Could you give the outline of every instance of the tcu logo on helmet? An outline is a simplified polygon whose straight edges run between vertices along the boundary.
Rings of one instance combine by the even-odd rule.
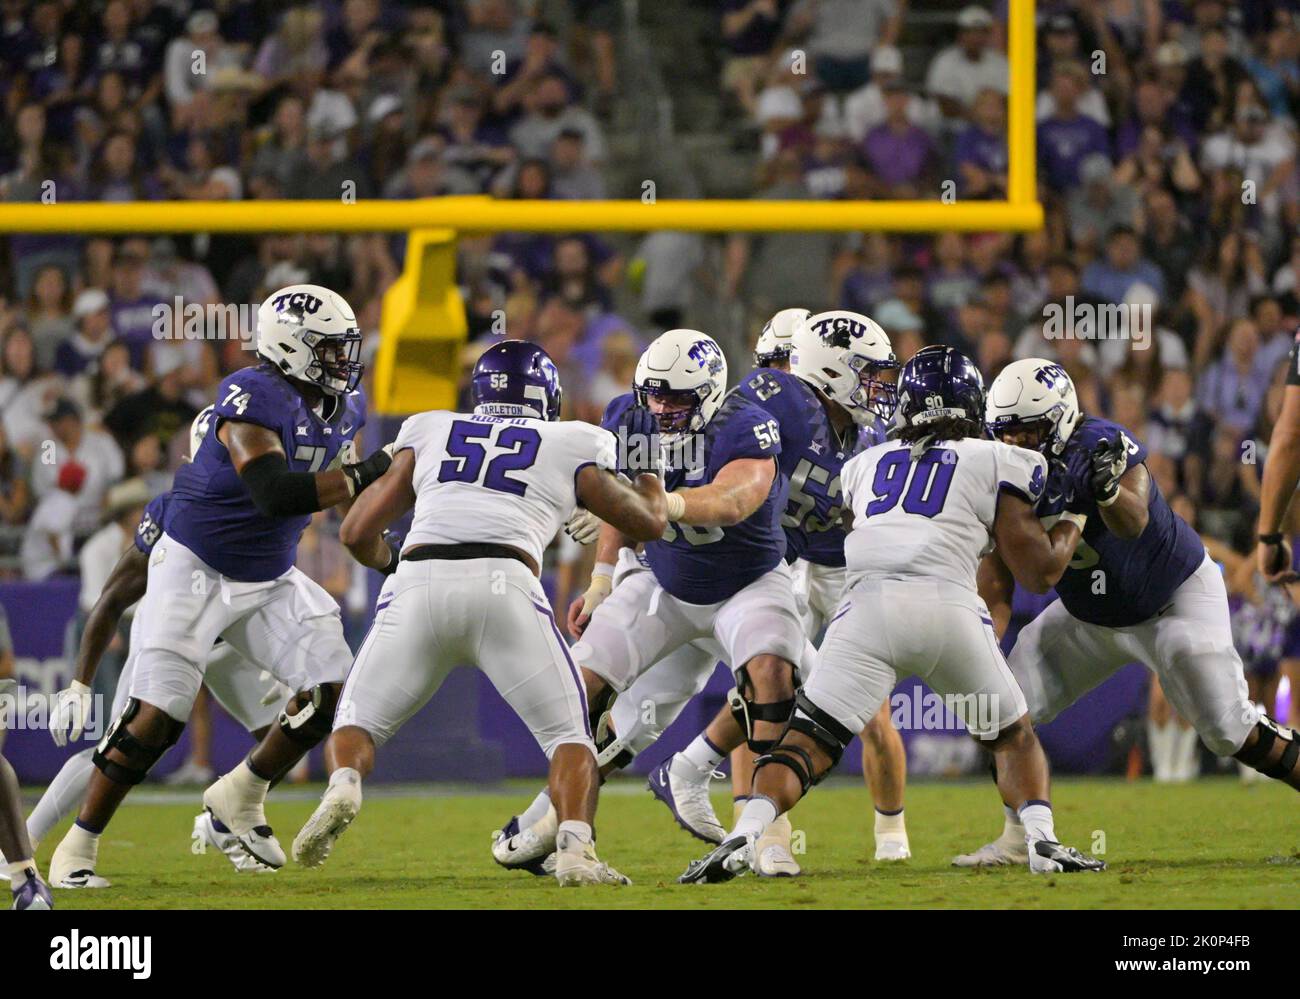
[[[277,312],[283,312],[289,310],[295,310],[308,315],[314,315],[320,308],[323,303],[319,298],[304,292],[297,292],[290,294],[278,296],[273,299],[273,306]]]
[[[1064,391],[1062,380],[1067,374],[1059,364],[1048,364],[1040,367],[1035,374],[1035,379],[1049,388],[1055,388],[1060,391]]]
[[[711,341],[699,340],[694,343],[688,351],[688,356],[702,367],[707,369],[710,374],[719,374],[722,368],[723,360],[719,347]]]
[[[824,339],[840,338],[841,333],[846,337],[860,338],[867,333],[867,327],[862,323],[845,316],[831,316],[813,324],[812,329],[816,334]]]

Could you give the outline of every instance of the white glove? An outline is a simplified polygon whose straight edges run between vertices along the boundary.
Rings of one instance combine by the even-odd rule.
[[[259,681],[272,685],[258,702],[263,706],[268,706],[277,702],[283,704],[295,693],[291,688],[281,682],[268,671],[259,672]]]
[[[583,508],[577,508],[564,527],[565,532],[575,541],[583,545],[591,544],[598,539],[602,522],[596,515]]]
[[[67,688],[57,693],[49,722],[51,735],[56,745],[62,747],[71,742],[79,740],[83,732],[92,704],[92,692],[90,687],[74,679]]]

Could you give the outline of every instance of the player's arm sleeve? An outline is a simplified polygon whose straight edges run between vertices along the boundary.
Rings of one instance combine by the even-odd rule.
[[[146,506],[133,537],[133,544],[138,551],[146,556],[150,554],[162,532],[162,497],[157,497]]]

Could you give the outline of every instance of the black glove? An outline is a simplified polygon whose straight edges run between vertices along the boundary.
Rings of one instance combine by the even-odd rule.
[[[387,471],[392,462],[390,449],[392,445],[387,445],[354,464],[346,464],[341,467],[352,484],[352,496],[357,495]]]
[[[631,478],[643,473],[659,474],[662,466],[658,426],[655,416],[647,407],[635,406],[627,410],[620,422],[618,465],[619,471]]]
[[[1123,441],[1117,438],[1114,442],[1105,439],[1099,440],[1089,456],[1088,482],[1091,493],[1099,505],[1108,505],[1118,493],[1120,479],[1127,469],[1127,453]]]
[[[402,546],[402,537],[386,530],[382,536],[391,553],[391,560],[388,566],[379,570],[383,576],[392,575],[397,570],[400,559],[400,554]]]

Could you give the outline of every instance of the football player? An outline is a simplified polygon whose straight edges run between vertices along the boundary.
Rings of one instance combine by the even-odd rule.
[[[391,574],[378,599],[376,618],[348,676],[326,752],[331,785],[292,845],[295,859],[306,866],[320,865],[361,808],[361,781],[372,771],[375,751],[434,694],[451,668],[469,661],[483,670],[531,731],[551,761],[549,787],[558,817],[555,876],[562,886],[631,883],[595,856],[593,828],[599,781],[583,686],[538,580],[543,552],[578,502],[637,542],[659,537],[666,528],[667,497],[656,474],[638,474],[634,485],[619,479],[616,440],[607,430],[578,421],[558,422],[562,393],[556,366],[542,348],[524,341],[508,341],[489,348],[476,364],[471,378],[472,416],[436,410],[408,418],[395,440],[395,463],[374,488],[358,500],[345,519],[339,536],[361,562]],[[414,519],[399,556],[382,531],[414,506]]]
[[[12,910],[52,910],[54,905],[49,889],[41,877],[34,859],[35,849],[29,838],[22,816],[21,795],[17,777],[10,763],[0,753],[0,851],[4,857],[17,858],[11,862],[0,861],[0,865],[11,884]],[[16,685],[13,680],[0,680],[0,693],[8,693],[8,689]]]
[[[893,416],[898,365],[885,331],[865,315],[837,310],[810,316],[806,310],[783,310],[766,325],[754,353],[758,369],[742,379],[736,390],[778,419],[782,438],[781,469],[790,484],[782,523],[787,539],[786,561],[792,563],[796,596],[810,642],[818,636],[838,605],[844,585],[844,532],[839,522],[841,498],[840,469],[845,460],[863,448],[884,439],[883,428]],[[876,860],[902,860],[910,856],[903,812],[906,755],[886,702],[862,732],[864,768],[875,802]],[[688,761],[704,747],[697,744],[658,767],[650,776],[651,792],[671,807],[680,824],[701,839],[719,843],[726,830],[716,821],[707,797],[707,774],[700,794],[701,774]],[[795,876],[800,870],[791,852],[789,818],[782,814],[757,846],[756,872],[764,876]],[[753,753],[744,746],[730,754],[736,820],[744,806],[752,780]],[[715,741],[727,724],[721,714],[699,739]]]
[[[1018,808],[1028,836],[1031,869],[1042,872],[1103,869],[1104,865],[1057,842],[1049,803],[1047,762],[1027,717],[1024,699],[1000,652],[986,607],[975,589],[979,559],[996,542],[1021,583],[1036,592],[1046,592],[1065,569],[1084,517],[1070,514],[1046,533],[1037,520],[1032,505],[1044,488],[1047,464],[1040,454],[983,438],[983,382],[973,362],[951,347],[929,347],[917,353],[899,373],[897,415],[891,439],[851,458],[840,473],[845,498],[847,586],[819,653],[817,666],[799,693],[792,719],[775,747],[756,761],[751,797],[735,827],[721,845],[686,869],[682,883],[727,881],[755,863],[754,845],[769,825],[829,772],[850,740],[875,715],[900,676],[916,675],[946,699],[975,738],[985,741],[995,756],[999,788]]]
[[[718,659],[733,665],[745,724],[731,720],[728,733],[691,763],[710,774],[729,751],[747,741],[756,752],[778,737],[794,703],[795,674],[806,644],[784,555],[787,541],[780,525],[785,485],[777,461],[781,448],[780,426],[769,414],[736,392],[725,397],[726,362],[715,340],[694,330],[671,330],[658,337],[641,356],[634,378],[634,394],[614,400],[606,417],[619,421],[622,448],[662,454],[668,498],[669,529],[644,545],[644,570],[630,569],[611,593],[614,553],[634,544],[607,527],[603,530],[591,587],[570,606],[568,626],[579,639],[571,651],[582,670],[595,732],[604,737],[611,701],[617,711],[620,701],[653,728],[662,720],[654,700],[613,699],[643,677],[659,677],[666,686],[689,696],[705,684]],[[555,825],[541,796],[495,840],[492,853],[503,866],[527,868],[541,862],[554,850]],[[614,743],[601,752],[606,759],[634,751],[616,714],[613,720]]]
[[[1144,464],[1148,451],[1125,426],[1081,413],[1073,383],[1060,365],[1032,357],[1009,364],[990,387],[987,414],[988,428],[998,439],[1040,452],[1050,459],[1050,476],[1035,512],[1044,520],[1076,513],[1087,523],[1056,589],[1059,597],[1019,633],[1008,662],[1026,696],[1033,723],[1045,723],[1128,662],[1141,661],[1156,674],[1169,702],[1196,730],[1211,752],[1236,759],[1264,774],[1300,788],[1300,743],[1295,732],[1272,720],[1251,703],[1241,660],[1233,644],[1226,590],[1221,573],[1194,530],[1173,512]],[[954,858],[956,866],[992,866],[1025,863],[1024,831],[1020,818],[1008,809],[1002,836],[974,852]],[[1011,584],[1004,551],[992,554],[981,568],[981,588],[1001,629],[1010,615]]]
[[[217,392],[210,430],[191,461],[178,470],[159,536],[150,556],[146,591],[140,605],[139,654],[126,705],[92,756],[95,769],[77,819],[54,853],[49,870],[54,886],[82,887],[94,876],[100,835],[123,799],[180,735],[202,681],[206,660],[218,638],[296,693],[250,756],[204,791],[204,806],[261,865],[278,869],[286,858],[264,815],[267,788],[330,731],[338,693],[351,662],[336,602],[294,565],[298,541],[313,513],[349,501],[385,472],[391,459],[383,449],[358,462],[345,462],[346,447],[365,421],[365,403],[361,391],[360,332],[350,306],[331,290],[315,285],[293,285],[273,293],[258,309],[257,345],[260,363],[225,377]]]
[[[57,696],[50,723],[51,736],[60,747],[80,739],[91,703],[91,684],[123,614],[144,595],[147,584],[149,558],[161,533],[170,493],[163,493],[148,503],[129,547],[112,570],[86,621],[76,658],[76,679]],[[222,707],[260,742],[274,723],[291,691],[258,669],[219,639],[207,660],[204,681]],[[26,827],[34,847],[80,804],[94,769],[94,747],[88,747],[67,759],[29,816]],[[271,871],[240,848],[236,838],[205,809],[194,820],[194,838],[221,851],[239,871]],[[110,715],[116,719],[125,707],[139,653],[141,619],[137,614],[132,620],[128,657],[117,683]],[[208,430],[213,407],[207,407],[193,420],[190,433],[190,455],[196,454]],[[86,876],[83,888],[107,888],[111,883],[100,875]]]

